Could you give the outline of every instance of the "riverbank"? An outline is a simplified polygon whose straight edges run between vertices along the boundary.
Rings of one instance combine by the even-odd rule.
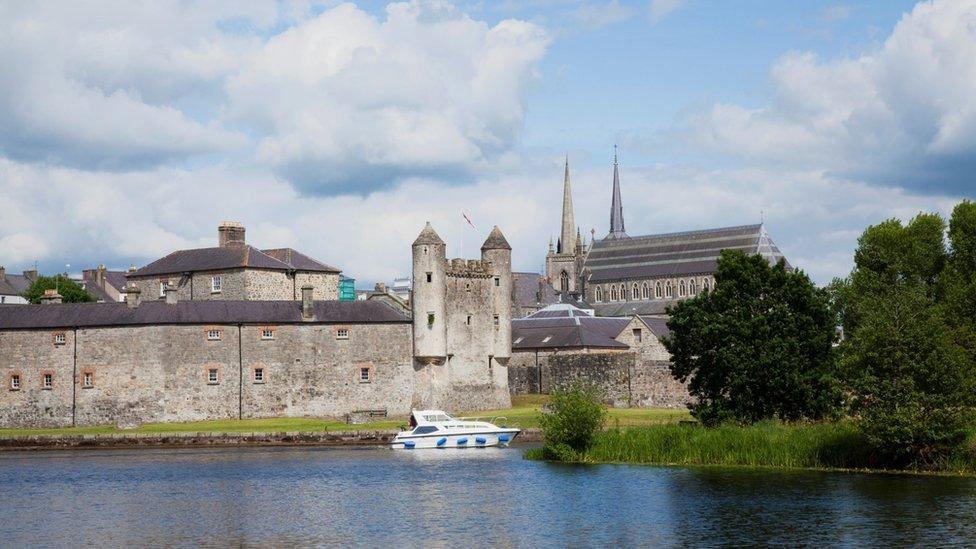
[[[708,428],[695,424],[670,424],[609,430],[598,434],[591,448],[578,458],[580,463],[625,463],[700,466],[738,466],[795,469],[850,470],[885,470],[855,427],[848,422],[785,425],[773,421],[749,426],[723,426]],[[972,438],[944,463],[914,471],[976,475],[976,449]],[[527,451],[526,458],[543,459],[540,448]]]

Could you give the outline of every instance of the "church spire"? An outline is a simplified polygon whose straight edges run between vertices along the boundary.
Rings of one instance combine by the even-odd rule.
[[[618,238],[626,236],[624,225],[619,179],[617,153],[617,146],[614,144],[613,186],[610,225],[610,232],[609,236],[613,238]]]
[[[574,232],[575,225],[573,211],[572,197],[568,159],[568,154],[565,161],[564,182],[564,189],[562,219],[560,242],[561,244],[559,251],[562,253],[570,254],[574,253],[576,246],[576,240]]]

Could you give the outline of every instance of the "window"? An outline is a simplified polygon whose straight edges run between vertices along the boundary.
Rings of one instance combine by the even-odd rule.
[[[619,288],[619,292],[620,298],[622,301],[626,301],[627,299],[626,289],[624,285],[622,283]]]
[[[219,383],[219,372],[217,368],[208,369],[208,383],[213,385]]]
[[[668,298],[672,298],[673,296],[673,287],[671,282],[669,280],[666,285],[665,289],[666,297]]]
[[[207,340],[216,341],[221,339],[221,330],[217,329],[207,329]]]
[[[159,297],[165,297],[165,294],[166,282],[161,281],[159,284]]]
[[[595,292],[596,300],[596,301],[601,302],[603,301],[603,290],[601,287],[597,287]]]
[[[615,301],[618,299],[618,295],[616,286],[611,286],[610,295],[610,299],[611,301]]]
[[[253,377],[254,383],[264,383],[265,379],[264,372],[264,368],[258,367],[259,368],[254,368],[253,373]]]
[[[650,297],[649,287],[647,283],[645,282],[642,286],[641,291],[641,295],[642,299],[649,299]]]
[[[498,314],[494,314],[493,317],[493,325],[495,326],[499,326],[500,324],[500,318]]]
[[[494,285],[497,287],[501,286],[500,285],[500,279],[499,277],[495,277],[494,280]]]
[[[66,334],[63,332],[58,332],[54,334],[53,339],[55,345],[64,345],[66,342]]]
[[[472,322],[472,315],[467,315],[466,318],[466,324],[470,326]]]
[[[637,283],[633,283],[632,289],[631,298],[636,300],[640,297],[639,287]]]
[[[16,391],[20,389],[21,383],[21,379],[19,374],[12,374],[10,377],[10,390]]]
[[[91,388],[94,386],[93,379],[93,372],[85,371],[83,374],[82,388]]]
[[[560,288],[561,292],[565,293],[569,291],[569,277],[566,271],[562,271],[560,277]]]
[[[542,341],[541,343],[546,343],[550,341],[552,336],[546,336]]]
[[[655,283],[655,298],[662,298],[662,287],[660,282]]]
[[[522,342],[524,338],[525,337],[518,337],[513,343],[513,344],[517,344],[516,345]]]
[[[262,331],[261,339],[264,340],[270,340],[274,339],[274,329],[270,328],[263,328]]]
[[[691,296],[695,296],[697,293],[697,285],[696,280],[692,279],[689,282],[689,292]]]
[[[634,328],[633,331],[634,340],[638,343],[642,342],[642,330],[638,328]]]
[[[427,283],[431,283],[432,281],[432,272],[427,272],[426,275],[426,281]]]
[[[221,293],[222,283],[221,276],[213,276],[211,279],[211,289],[212,293]]]
[[[708,291],[709,289],[709,281],[708,279],[704,279],[702,284],[703,290],[704,291]]]
[[[412,434],[427,434],[432,433],[438,431],[438,427],[429,425],[427,426],[419,426],[415,428]]]
[[[368,367],[360,367],[360,374],[359,381],[364,383],[371,381],[371,369]]]
[[[679,296],[684,297],[686,294],[686,284],[684,280],[679,281]]]
[[[53,389],[53,374],[49,373],[44,373],[42,380],[42,389]]]
[[[336,339],[341,340],[349,340],[349,328],[336,328]]]
[[[427,315],[427,324],[429,328],[433,326],[435,318],[435,316],[433,312],[428,312]]]

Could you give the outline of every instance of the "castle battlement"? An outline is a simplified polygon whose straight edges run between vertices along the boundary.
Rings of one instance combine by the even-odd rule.
[[[446,274],[448,277],[463,278],[490,278],[492,276],[491,266],[491,262],[486,260],[468,260],[461,258],[450,259]]]

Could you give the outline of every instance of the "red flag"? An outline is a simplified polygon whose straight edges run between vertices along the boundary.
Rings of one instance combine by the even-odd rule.
[[[464,219],[471,227],[476,229],[475,225],[472,222],[468,215],[463,211],[461,212]]]

